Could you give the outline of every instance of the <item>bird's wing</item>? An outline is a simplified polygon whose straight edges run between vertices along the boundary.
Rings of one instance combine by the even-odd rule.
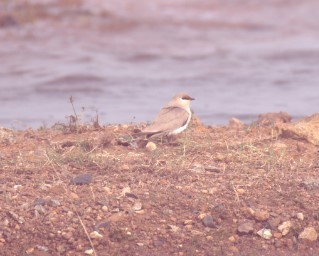
[[[165,107],[160,110],[160,111],[152,124],[144,129],[142,132],[145,133],[152,133],[169,132],[174,130],[185,125],[189,117],[189,113],[184,109],[179,107]]]

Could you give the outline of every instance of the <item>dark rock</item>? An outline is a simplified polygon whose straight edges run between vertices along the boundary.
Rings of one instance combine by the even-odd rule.
[[[135,198],[133,199],[138,199],[138,196],[132,193],[128,192],[126,192],[125,195],[126,197]]]
[[[216,227],[214,221],[213,217],[210,215],[206,215],[202,220],[203,223],[205,227],[209,227],[212,228]]]
[[[35,199],[35,201],[33,203],[34,206],[41,205],[43,205],[41,206],[45,205],[47,202],[48,201],[42,198],[39,198]]]
[[[86,173],[87,174],[82,174],[77,176],[73,179],[73,183],[77,185],[81,185],[88,184],[92,182],[92,174]]]

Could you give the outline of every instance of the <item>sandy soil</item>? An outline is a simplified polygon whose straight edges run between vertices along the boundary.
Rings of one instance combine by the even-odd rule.
[[[144,125],[111,125],[104,127],[58,125],[50,129],[15,131],[0,129],[0,198],[1,202],[0,221],[0,246],[2,255],[183,255],[319,255],[319,245],[316,232],[319,228],[318,199],[319,195],[318,162],[318,148],[310,143],[289,138],[280,138],[273,126],[256,125],[244,126],[234,124],[224,127],[208,127],[194,121],[190,128],[172,144],[155,141],[156,149],[151,146],[139,148],[134,140],[123,144],[123,138]]]

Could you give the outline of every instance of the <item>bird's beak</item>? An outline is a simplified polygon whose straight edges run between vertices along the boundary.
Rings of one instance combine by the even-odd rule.
[[[189,100],[195,100],[195,98],[191,98],[190,96]]]

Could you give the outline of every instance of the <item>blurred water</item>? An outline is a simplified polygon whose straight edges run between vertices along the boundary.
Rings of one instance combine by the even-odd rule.
[[[305,1],[279,0],[262,1],[252,0],[203,1],[194,0],[118,1],[86,0],[74,5],[51,4],[55,1],[47,1],[43,8],[48,17],[16,27],[0,29],[0,126],[24,128],[30,126],[36,128],[43,124],[51,125],[59,121],[66,122],[65,116],[72,114],[72,108],[68,100],[71,95],[75,98],[74,105],[86,121],[98,112],[101,124],[114,123],[125,123],[152,120],[161,106],[177,92],[184,91],[196,98],[192,108],[205,124],[225,124],[231,116],[237,117],[246,122],[254,120],[259,113],[285,111],[297,118],[317,112],[319,96],[319,17],[317,13],[319,2],[312,0]],[[45,1],[32,0],[37,3]],[[81,111],[82,105],[86,111]]]

